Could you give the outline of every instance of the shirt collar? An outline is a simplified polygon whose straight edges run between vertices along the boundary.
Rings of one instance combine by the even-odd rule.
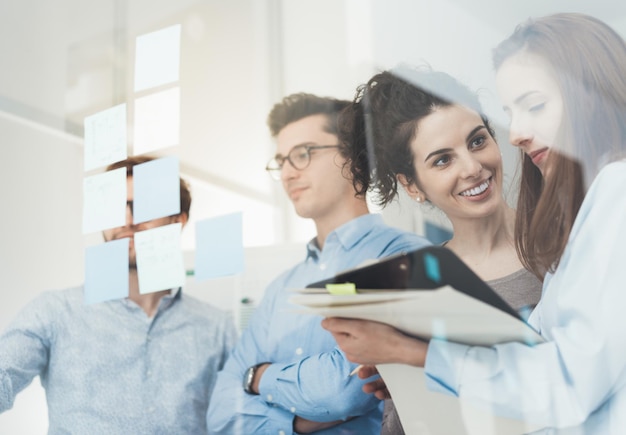
[[[163,299],[172,299],[179,298],[179,295],[182,294],[182,287],[177,287],[179,288],[174,288],[170,289],[170,294],[166,295],[165,295]]]
[[[173,304],[182,297],[182,287],[170,289],[170,293],[162,297],[159,303],[158,311],[169,308]],[[128,298],[124,298],[122,299],[112,300],[108,302],[114,303],[118,302],[130,308],[136,308],[141,309],[139,306]]]
[[[170,293],[166,295],[161,299],[159,307],[159,310],[168,308],[168,307],[172,305],[175,301],[180,299],[182,294],[182,287],[175,288],[171,289],[170,288]]]
[[[335,239],[341,244],[344,249],[349,250],[368,234],[374,227],[383,223],[382,215],[370,213],[358,217],[340,226],[330,233],[326,239],[326,243]],[[314,237],[307,243],[307,258],[318,259],[321,252]]]

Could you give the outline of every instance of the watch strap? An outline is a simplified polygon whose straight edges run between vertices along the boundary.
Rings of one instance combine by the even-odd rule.
[[[259,367],[266,364],[272,364],[268,362],[263,362],[254,365],[250,367],[244,372],[243,387],[244,391],[249,394],[253,395],[257,395],[260,393],[255,392],[252,388],[254,381],[256,373]]]

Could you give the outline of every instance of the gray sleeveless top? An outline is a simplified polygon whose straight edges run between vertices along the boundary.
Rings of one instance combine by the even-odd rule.
[[[541,296],[542,283],[532,273],[525,269],[521,269],[513,273],[504,277],[488,281],[487,282],[496,292],[503,299],[513,308],[524,316],[524,311],[529,313],[538,302]],[[382,424],[381,434],[386,435],[404,435],[404,431],[392,400],[385,400]]]

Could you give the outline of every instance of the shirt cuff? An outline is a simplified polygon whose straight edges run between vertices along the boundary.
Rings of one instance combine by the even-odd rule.
[[[450,395],[458,396],[463,366],[465,357],[470,347],[465,345],[450,342],[438,339],[432,339],[429,343],[425,364],[426,384],[429,390]]]
[[[272,405],[277,406],[294,415],[305,416],[310,419],[319,418],[327,418],[329,413],[328,404],[318,404],[314,406],[310,404],[306,404],[307,410],[298,409],[306,402],[301,396],[301,382],[298,378],[298,362],[283,364],[274,363],[268,366],[264,372],[259,385],[259,392],[263,400]]]
[[[266,402],[268,409],[268,419],[270,422],[270,433],[274,433],[278,435],[282,435],[293,434],[293,422],[296,415],[296,410],[294,406],[289,409],[285,409],[277,403],[279,392],[276,386],[276,381],[284,366],[283,364],[270,364],[264,372],[259,383],[259,394],[261,399]]]
[[[293,434],[293,423],[295,415],[284,410],[276,406],[277,405],[268,404],[268,408],[267,415],[269,423],[268,426],[269,432],[264,431],[263,433],[266,433],[280,435],[289,435]]]
[[[276,380],[282,370],[284,365],[280,364],[273,363],[268,365],[264,372],[259,383],[258,390],[259,388],[259,393],[263,398],[265,400],[271,404],[274,400],[276,391],[275,388]]]

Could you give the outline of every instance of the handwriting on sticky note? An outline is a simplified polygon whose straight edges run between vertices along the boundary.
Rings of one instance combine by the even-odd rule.
[[[83,182],[83,232],[86,234],[111,228],[124,226],[126,218],[126,200],[127,196],[126,189],[126,167],[113,170],[85,178]]]
[[[134,236],[134,240],[140,293],[144,294],[178,287],[183,285],[186,277],[180,245],[180,235],[182,227],[180,222],[137,232]]]
[[[333,284],[326,284],[326,288],[329,293],[335,295],[339,295],[356,294],[356,287],[354,283],[335,283]]]
[[[126,104],[121,104],[86,117],[84,120],[84,166],[87,171],[113,163],[127,158],[127,121]]]

